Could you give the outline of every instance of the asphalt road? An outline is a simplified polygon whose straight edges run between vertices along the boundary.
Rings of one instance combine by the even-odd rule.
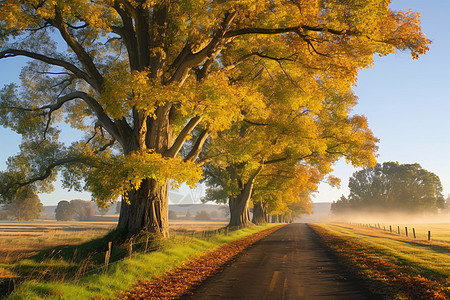
[[[180,299],[283,299],[339,299],[346,300],[379,299],[379,297],[372,294],[363,287],[360,282],[348,275],[322,245],[314,231],[304,224],[290,224],[277,231],[256,243],[242,253],[215,276],[209,278],[195,290],[193,295],[184,296]]]

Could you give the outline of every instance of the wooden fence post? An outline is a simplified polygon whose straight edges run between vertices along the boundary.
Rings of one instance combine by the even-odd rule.
[[[398,225],[398,233],[400,236],[400,227]]]
[[[416,228],[412,228],[413,232],[414,239],[415,237],[416,239],[415,229]]]
[[[428,241],[432,240],[431,239],[431,231],[428,231]]]
[[[112,243],[113,242],[108,242],[108,250],[106,251],[105,260],[105,268],[107,269],[109,264],[111,251]]]
[[[149,235],[147,235],[146,240],[145,248],[145,252],[147,252],[149,239]]]
[[[391,234],[392,232],[392,227],[393,226],[389,225],[390,231]]]
[[[408,237],[408,229],[409,228],[405,227],[405,236]]]
[[[133,240],[131,237],[130,240],[128,247],[128,254],[131,259],[132,251],[133,244]]]

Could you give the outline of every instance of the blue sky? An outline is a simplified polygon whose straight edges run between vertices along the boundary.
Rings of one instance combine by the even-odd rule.
[[[353,112],[364,115],[368,118],[370,128],[380,140],[378,161],[381,163],[387,161],[397,161],[401,163],[420,163],[422,167],[438,175],[442,181],[445,196],[450,193],[450,61],[448,57],[450,46],[450,25],[446,21],[450,7],[450,0],[392,0],[391,8],[401,10],[411,9],[421,14],[422,28],[432,43],[429,52],[418,60],[413,61],[408,53],[397,53],[386,57],[376,58],[374,67],[359,73],[357,85],[354,90],[359,99],[359,103]],[[324,184],[319,185],[319,193],[314,197],[314,202],[330,202],[339,198],[341,194],[348,195],[348,178],[357,170],[341,161],[336,165],[334,175],[342,179],[341,189],[331,188]],[[2,142],[0,150],[0,169],[4,169],[6,159],[18,151],[20,136],[6,129],[0,127],[0,135]],[[17,81],[23,59],[0,59],[0,86],[13,81]],[[89,200],[91,195],[84,193],[65,192],[58,188],[54,193],[39,195],[45,205],[54,205],[61,200],[79,198]]]

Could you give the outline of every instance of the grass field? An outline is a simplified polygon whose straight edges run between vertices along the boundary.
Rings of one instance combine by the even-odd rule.
[[[274,226],[274,224],[263,226],[256,226],[231,232],[227,231],[213,235],[200,235],[200,237],[189,235],[177,235],[167,240],[154,239],[149,245],[148,251],[144,251],[142,240],[134,242],[132,255],[127,253],[128,245],[113,246],[111,261],[107,268],[104,262],[105,258],[104,245],[110,236],[78,246],[62,247],[52,251],[41,252],[36,256],[10,264],[12,270],[16,275],[21,276],[20,283],[7,299],[90,299],[94,297],[108,298],[115,296],[118,292],[128,290],[140,279],[149,280],[183,264],[187,259],[209,250],[270,227]]]
[[[44,221],[38,222],[0,222],[0,264],[9,263],[34,255],[39,251],[46,248],[62,245],[74,245],[82,243],[104,235],[113,228],[116,224],[104,222],[66,222]],[[0,268],[0,278],[1,276],[1,266]]]
[[[372,228],[345,224],[316,224],[312,226],[322,237],[325,242],[336,254],[347,262],[353,264],[361,275],[385,286],[398,299],[448,299],[450,295],[450,244],[449,240],[450,232],[450,223],[445,224],[422,224],[406,225],[402,224],[403,230],[400,235],[383,230],[386,225],[380,224],[381,229],[375,229],[375,224],[372,224]],[[405,226],[411,230],[415,228],[417,233],[416,238],[404,236]],[[418,234],[432,230],[432,241],[427,241],[427,234]]]
[[[0,222],[0,278],[5,276],[9,272],[5,273],[2,269],[1,264],[10,263],[34,255],[40,250],[61,245],[76,245],[105,235],[116,226],[116,222],[67,222],[49,221],[24,222]],[[175,234],[197,231],[203,231],[214,230],[226,226],[227,222],[205,221],[186,221],[176,220],[170,222],[170,231]]]
[[[390,231],[390,228],[392,228],[392,233],[398,235],[398,229],[400,229],[400,235],[404,237],[406,233],[405,226],[408,230],[408,237],[413,238],[413,228],[416,235],[417,240],[428,240],[428,231],[432,232],[431,233],[431,241],[437,242],[450,243],[450,223],[381,223],[373,224],[375,223],[367,224],[362,223],[360,224],[352,224],[358,227],[365,227],[369,226],[369,228],[374,229],[378,229],[384,231]]]
[[[11,278],[20,283],[9,298],[16,299],[76,299],[80,297],[88,299],[98,295],[102,297],[109,297],[130,288],[132,284],[142,277],[149,279],[181,264],[190,257],[261,230],[268,227],[256,227],[231,232],[223,231],[219,233],[217,229],[224,227],[227,223],[219,222],[176,221],[170,225],[171,238],[167,240],[154,239],[149,241],[148,248],[145,239],[133,241],[132,248],[133,252],[129,252],[128,244],[113,245],[109,266],[105,267],[105,246],[111,238],[111,229],[115,227],[115,223],[87,222],[0,222],[0,233],[0,297],[4,296]]]

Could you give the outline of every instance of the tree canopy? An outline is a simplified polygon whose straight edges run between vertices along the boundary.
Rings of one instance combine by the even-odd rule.
[[[61,200],[63,201],[58,202],[57,206],[55,210],[55,216],[56,220],[61,221],[69,221],[73,219],[74,215],[74,211],[70,204],[70,202],[66,200]]]
[[[18,220],[33,220],[39,218],[40,215],[44,208],[37,194],[28,186],[20,189],[14,196],[11,200],[6,203],[3,209],[7,211],[12,217]]]
[[[168,235],[168,182],[194,184],[202,177],[201,166],[211,158],[198,156],[206,143],[248,115],[260,116],[267,99],[282,96],[289,104],[293,113],[308,111],[327,113],[325,95],[332,91],[344,96],[356,81],[357,71],[372,66],[374,54],[385,55],[400,50],[408,50],[414,59],[426,52],[429,42],[421,31],[418,14],[410,11],[393,11],[386,0],[318,1],[303,0],[291,1],[235,0],[231,1],[191,0],[170,1],[122,0],[5,0],[0,3],[0,60],[21,56],[30,59],[21,72],[21,85],[9,84],[0,91],[0,124],[22,134],[21,152],[8,160],[8,171],[0,174],[0,193],[5,200],[21,187],[32,183],[42,192],[51,190],[58,171],[64,176],[64,187],[89,190],[97,201],[106,202],[123,197],[118,229],[130,234],[142,230]],[[296,87],[288,95],[265,93],[261,84],[281,84],[280,79],[269,80],[275,70],[284,75],[284,84]],[[82,139],[66,146],[59,139],[60,121],[86,133]],[[337,112],[347,114],[349,105],[344,101],[337,106]],[[305,106],[305,100],[311,97],[319,99],[311,106]]]
[[[332,211],[339,212],[352,210],[392,212],[421,212],[434,211],[439,208],[444,208],[445,201],[442,192],[442,186],[439,177],[433,173],[424,169],[418,164],[401,164],[394,162],[385,162],[374,167],[365,169],[354,173],[349,182],[350,193],[348,197],[342,197],[332,205]]]

